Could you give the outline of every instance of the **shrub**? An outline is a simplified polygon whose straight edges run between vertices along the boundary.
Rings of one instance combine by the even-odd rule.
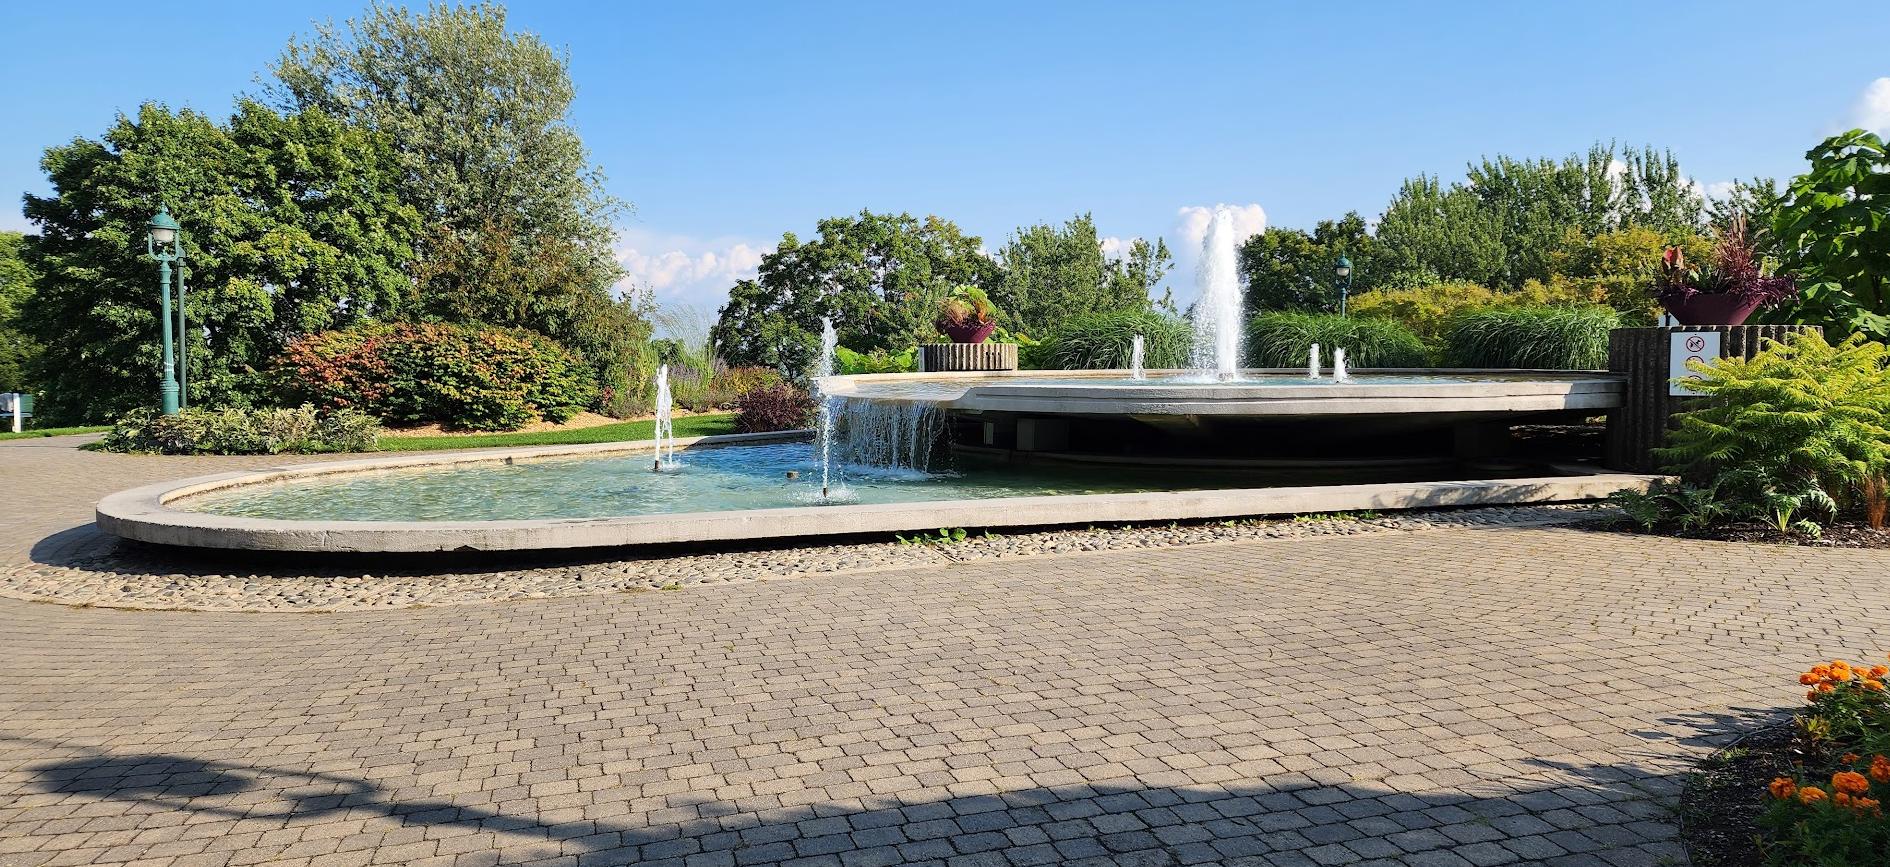
[[[917,346],[896,354],[884,349],[875,349],[868,353],[859,353],[844,347],[836,347],[836,373],[843,375],[913,372],[918,369]]]
[[[445,324],[375,325],[310,335],[291,343],[275,371],[282,390],[289,398],[332,409],[356,408],[396,424],[438,423],[453,428],[512,430],[538,418],[561,423],[595,402],[598,396],[588,366],[548,338],[528,330]]]
[[[1404,324],[1429,346],[1440,346],[1451,320],[1462,312],[1496,305],[1504,302],[1504,294],[1476,283],[1457,281],[1400,289],[1382,289],[1365,292],[1352,297],[1348,309],[1353,316],[1394,320]]]
[[[1883,853],[1890,850],[1890,822],[1881,805],[1890,795],[1890,712],[1890,700],[1885,683],[1890,666],[1854,666],[1842,659],[1813,666],[1798,681],[1809,688],[1806,707],[1797,716],[1798,729],[1807,742],[1799,762],[1818,769],[1775,778],[1766,789],[1767,804],[1760,818],[1768,864],[1848,865],[1881,863]]]
[[[136,410],[123,416],[101,441],[100,448],[109,451],[182,455],[358,452],[373,450],[380,427],[373,417],[356,410],[345,408],[323,413],[307,403],[295,408],[236,409],[208,410],[190,408],[168,417],[150,409]]]
[[[741,395],[737,402],[738,414],[735,423],[738,432],[750,433],[800,429],[806,427],[816,403],[807,392],[786,383],[776,383],[755,388]]]
[[[1406,326],[1390,319],[1354,317],[1296,312],[1273,312],[1253,316],[1248,322],[1246,352],[1249,365],[1257,367],[1301,367],[1306,364],[1309,345],[1317,342],[1326,354],[1337,348],[1345,349],[1349,365],[1360,367],[1421,367],[1428,364],[1428,354],[1422,341]]]
[[[1703,376],[1689,386],[1709,398],[1703,407],[1679,414],[1679,425],[1668,435],[1668,446],[1655,454],[1693,486],[1707,490],[1735,518],[1760,520],[1782,531],[1818,535],[1821,521],[1835,517],[1846,504],[1860,504],[1871,525],[1882,527],[1886,507],[1885,478],[1890,471],[1890,377],[1885,374],[1886,347],[1855,335],[1834,347],[1815,331],[1793,334],[1783,343],[1773,342],[1751,359],[1728,358],[1692,368]]]
[[[1601,369],[1607,366],[1608,331],[1620,326],[1620,315],[1611,309],[1592,307],[1500,307],[1461,313],[1453,320],[1447,335],[1443,355],[1448,364],[1466,367],[1501,367],[1549,369]]]
[[[1020,351],[1029,356],[1033,367],[1056,369],[1121,369],[1130,367],[1133,338],[1138,334],[1144,337],[1144,367],[1150,369],[1166,369],[1187,367],[1193,332],[1188,323],[1178,318],[1148,311],[1122,310],[1082,314],[1068,318],[1058,325],[1036,346],[1020,345]]]

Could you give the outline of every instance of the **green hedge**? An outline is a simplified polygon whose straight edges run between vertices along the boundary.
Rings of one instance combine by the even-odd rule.
[[[138,409],[122,417],[98,444],[105,451],[184,455],[207,454],[256,454],[358,452],[373,450],[380,427],[372,416],[348,408],[325,413],[306,403],[296,408],[202,410],[191,408],[166,417],[151,409]]]
[[[1621,325],[1621,314],[1611,309],[1600,307],[1543,306],[1481,309],[1462,313],[1453,320],[1446,337],[1444,352],[1446,362],[1452,366],[1487,368],[1598,369],[1607,367],[1608,332]]]
[[[513,430],[537,419],[561,423],[596,402],[598,393],[591,369],[578,357],[542,335],[527,330],[450,324],[402,324],[371,326],[312,334],[292,342],[286,349],[276,371],[280,391],[292,402],[307,402],[321,408],[362,410],[395,425],[437,424],[458,429]]]
[[[1247,362],[1250,366],[1297,368],[1306,366],[1310,344],[1319,343],[1324,357],[1329,358],[1335,348],[1344,348],[1350,367],[1424,367],[1430,363],[1423,341],[1407,327],[1395,320],[1292,312],[1274,312],[1257,315],[1249,320],[1246,341]]]
[[[1192,335],[1190,325],[1181,319],[1153,312],[1125,310],[1082,314],[1068,318],[1053,329],[1039,345],[1027,348],[1026,354],[1032,363],[1027,366],[1049,369],[1122,369],[1130,367],[1133,338],[1140,333],[1144,338],[1144,367],[1148,369],[1187,368]]]

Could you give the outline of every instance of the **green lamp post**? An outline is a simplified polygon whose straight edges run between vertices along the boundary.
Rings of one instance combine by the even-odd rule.
[[[161,204],[159,212],[147,223],[147,254],[158,262],[160,291],[162,334],[162,377],[160,388],[162,412],[166,415],[174,415],[179,411],[181,390],[177,374],[177,365],[173,353],[172,309],[170,289],[172,262],[180,259],[179,224],[169,213],[167,205]],[[182,331],[182,303],[178,304],[179,326],[178,331]]]
[[[1335,266],[1336,284],[1340,294],[1340,306],[1339,313],[1342,317],[1346,316],[1350,290],[1352,283],[1352,264],[1347,256],[1341,255]]]

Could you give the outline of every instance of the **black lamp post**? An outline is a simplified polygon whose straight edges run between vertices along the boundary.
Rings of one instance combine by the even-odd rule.
[[[1347,256],[1341,255],[1335,266],[1336,284],[1340,294],[1340,307],[1339,312],[1342,317],[1346,316],[1350,289],[1352,284],[1352,264]]]

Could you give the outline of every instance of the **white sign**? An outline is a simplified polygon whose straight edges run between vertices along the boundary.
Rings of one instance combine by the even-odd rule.
[[[1683,386],[1686,381],[1703,379],[1702,375],[1688,368],[1688,361],[1710,363],[1720,358],[1721,332],[1675,332],[1670,334],[1670,347],[1669,394],[1675,396],[1690,396],[1699,394]]]

